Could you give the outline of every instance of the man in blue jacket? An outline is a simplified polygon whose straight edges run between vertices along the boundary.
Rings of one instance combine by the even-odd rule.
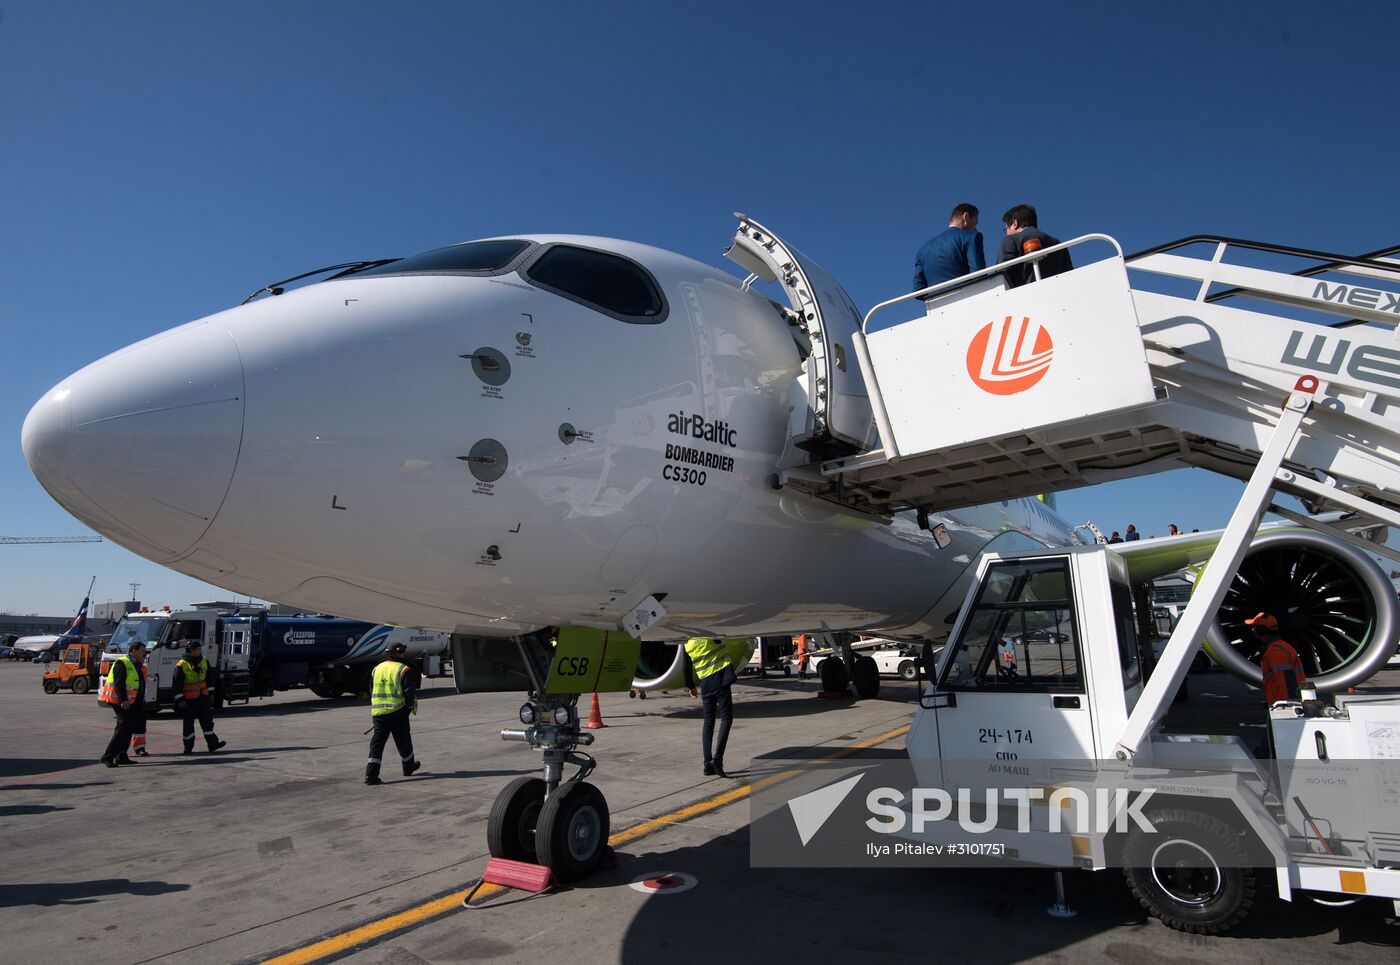
[[[916,256],[913,290],[917,291],[986,268],[982,235],[978,230],[978,210],[973,204],[961,203],[952,210],[947,229],[925,243]]]

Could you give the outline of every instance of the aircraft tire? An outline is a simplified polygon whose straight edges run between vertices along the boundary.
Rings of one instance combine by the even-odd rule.
[[[823,691],[841,693],[845,693],[847,682],[847,675],[843,661],[837,657],[833,656],[822,660],[817,668]]]
[[[581,781],[572,781],[561,785],[545,802],[540,812],[536,840],[537,862],[551,869],[559,881],[567,883],[585,877],[599,866],[606,854],[609,831],[609,816],[607,803],[602,793],[594,785]]]
[[[852,672],[852,685],[859,699],[874,699],[878,694],[880,687],[878,665],[873,658],[865,654],[857,654],[854,658]]]
[[[494,802],[488,821],[487,836],[489,853],[494,857],[529,862],[536,862],[536,831],[545,796],[545,782],[541,777],[519,777],[506,785]]]

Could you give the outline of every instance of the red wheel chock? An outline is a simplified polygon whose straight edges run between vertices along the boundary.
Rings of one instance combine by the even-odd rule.
[[[488,884],[521,891],[534,895],[546,894],[556,889],[557,882],[551,869],[542,865],[496,857],[492,857],[488,861],[481,877],[462,900],[463,907],[482,907],[471,903],[472,899],[483,886]]]

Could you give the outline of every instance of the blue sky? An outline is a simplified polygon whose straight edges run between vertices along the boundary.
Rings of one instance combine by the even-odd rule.
[[[527,230],[608,234],[659,245],[718,265],[738,210],[762,219],[825,266],[863,307],[907,289],[913,253],[961,200],[980,205],[993,251],[999,212],[1023,200],[1038,205],[1042,226],[1062,238],[1102,230],[1132,249],[1206,231],[1350,253],[1396,243],[1394,63],[1381,42],[1400,28],[1400,7],[1380,4],[1064,3],[669,4],[76,3],[10,1],[0,15],[0,312],[8,349],[0,408],[0,536],[81,534],[86,530],[46,496],[24,466],[18,433],[27,410],[47,388],[84,364],[154,332],[232,305],[267,282],[338,261],[399,255],[465,239]],[[0,611],[71,613],[94,574],[97,600],[124,599],[133,580],[148,603],[183,603],[215,591],[107,545],[0,547]],[[1146,533],[1223,525],[1239,484],[1190,470],[1062,495],[1060,509],[1073,523],[1092,518],[1107,530],[1134,522]]]

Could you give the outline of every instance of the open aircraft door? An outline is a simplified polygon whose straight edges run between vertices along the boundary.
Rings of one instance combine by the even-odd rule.
[[[852,335],[860,330],[862,317],[843,287],[822,268],[761,225],[739,213],[740,224],[726,256],[764,281],[778,281],[784,289],[795,324],[806,334],[812,346],[799,375],[789,387],[790,429],[793,443],[819,460],[870,449],[873,443],[875,430],[868,394],[852,346]]]

